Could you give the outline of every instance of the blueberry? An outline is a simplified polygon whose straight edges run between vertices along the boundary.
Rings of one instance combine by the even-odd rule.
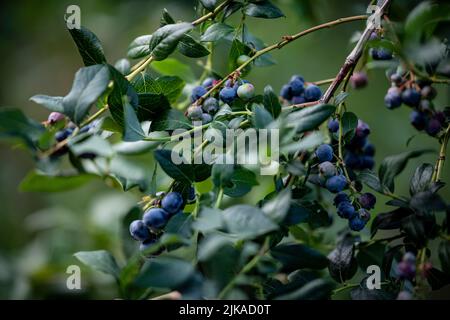
[[[367,137],[362,137],[355,135],[351,140],[346,146],[347,149],[350,150],[358,151],[364,147],[367,143]]]
[[[414,263],[411,263],[407,261],[402,261],[398,263],[397,268],[397,274],[400,279],[405,279],[410,280],[414,279],[416,272],[416,268]]]
[[[337,193],[343,190],[347,185],[347,181],[346,177],[342,175],[337,175],[339,176],[334,176],[330,178],[326,181],[326,187],[330,192]]]
[[[378,55],[377,53],[378,59],[379,60],[388,60],[392,59],[392,51],[390,49],[384,48],[383,47],[378,49]]]
[[[437,111],[434,115],[433,118],[437,120],[442,124],[440,125],[444,125],[446,122],[446,117],[445,113],[441,111]]]
[[[161,203],[161,207],[169,213],[174,214],[180,210],[183,206],[183,198],[181,194],[177,192],[170,192],[162,199]]]
[[[355,72],[350,78],[350,83],[352,87],[352,88],[357,89],[363,88],[366,86],[367,86],[368,81],[367,74],[364,72]]]
[[[352,152],[347,152],[344,159],[345,165],[350,168],[355,169],[360,167],[361,165],[361,158],[356,154]]]
[[[372,41],[377,40],[379,37],[377,32],[375,31],[371,32],[371,33],[369,37],[369,40]]]
[[[66,129],[61,130],[57,132],[56,132],[55,136],[55,140],[58,142],[60,142],[66,139],[73,133],[74,129],[70,128],[66,128]]]
[[[387,94],[385,95],[384,100],[385,104],[388,109],[393,109],[401,106],[402,102],[402,97],[398,88],[393,87],[389,89]]]
[[[296,96],[292,97],[292,101],[291,99],[292,104],[302,104],[306,102],[305,98],[303,97],[305,96]]]
[[[403,81],[403,79],[401,75],[397,73],[393,73],[390,77],[390,80],[396,85],[401,85]]]
[[[351,219],[356,215],[356,211],[353,205],[349,202],[343,201],[345,202],[341,202],[337,207],[339,216],[346,219]]]
[[[339,121],[336,119],[331,119],[328,123],[328,128],[330,131],[330,132],[334,133],[338,132],[339,128]]]
[[[53,124],[57,122],[61,121],[65,119],[65,117],[62,113],[56,112],[51,112],[48,117],[48,123]]]
[[[224,86],[227,87],[231,87],[236,90],[237,90],[237,89],[239,85],[238,81],[234,81],[231,79],[227,79],[225,82]]]
[[[204,102],[202,107],[204,111],[210,114],[214,114],[218,111],[219,107],[219,102],[216,98],[212,97],[208,97]]]
[[[428,85],[426,86],[424,86],[421,90],[421,94],[422,98],[430,100],[432,100],[437,97],[437,93],[436,89]]]
[[[344,192],[339,192],[334,198],[333,203],[336,207],[342,202],[349,202],[350,204],[350,199],[348,195]]]
[[[427,125],[426,127],[426,131],[429,135],[434,136],[435,136],[441,131],[442,127],[441,123],[438,119],[434,118],[433,118],[429,120]]]
[[[193,102],[197,100],[205,94],[207,93],[207,90],[202,86],[196,86],[192,91],[191,95],[191,99]]]
[[[370,128],[367,123],[363,122],[362,120],[358,120],[357,128],[355,133],[357,137],[362,138],[363,138],[367,137],[370,133]]]
[[[290,80],[290,82],[292,82],[296,80],[298,80],[304,83],[305,81],[303,77],[299,75],[293,75]]]
[[[364,155],[373,157],[375,154],[375,146],[371,143],[366,143],[362,150]]]
[[[148,227],[155,228],[157,229],[163,227],[167,222],[169,217],[169,213],[165,210],[160,208],[151,208],[145,212],[143,216],[143,220],[144,224]]]
[[[192,203],[195,202],[196,198],[195,188],[194,187],[190,187],[189,189],[188,198],[187,196],[187,201],[188,203]]]
[[[378,60],[379,60],[378,49],[376,48],[370,48],[369,53],[369,55],[373,58],[371,59]]]
[[[207,78],[202,82],[202,86],[207,89],[212,87],[214,83],[214,79],[210,77],[208,78]]]
[[[404,90],[401,96],[403,102],[407,105],[413,107],[415,107],[419,105],[421,97],[421,95],[416,89],[412,88],[408,88]]]
[[[373,209],[376,203],[376,197],[371,193],[365,193],[361,195],[358,200],[362,208],[369,209]]]
[[[244,83],[238,87],[237,92],[238,97],[244,100],[249,100],[254,97],[255,93],[255,89],[253,85],[249,83]]]
[[[292,80],[291,80],[289,84],[291,88],[292,93],[294,96],[298,96],[302,94],[304,91],[304,82],[299,79],[300,78],[296,78]]]
[[[333,150],[331,146],[327,144],[322,144],[316,149],[315,153],[320,163],[327,161],[331,161],[333,158]]]
[[[197,106],[190,106],[187,110],[187,117],[192,120],[201,120],[202,118],[203,111],[201,107]]]
[[[421,112],[417,111],[412,111],[410,115],[410,121],[413,126],[418,130],[421,131],[421,130],[425,129],[427,120],[425,114]]]
[[[369,211],[363,208],[360,208],[357,213],[360,219],[367,223],[370,219],[371,216]]]
[[[324,161],[326,162],[322,162],[319,166],[319,171],[323,177],[324,176],[325,178],[329,178],[336,175],[337,172],[334,164],[328,161]]]
[[[129,227],[129,231],[131,235],[135,240],[140,241],[144,241],[150,238],[150,232],[142,220],[136,220],[131,223]]]
[[[312,84],[307,86],[304,93],[305,97],[306,100],[310,102],[311,101],[316,101],[320,99],[322,95],[321,89],[317,86]]]
[[[351,230],[356,231],[360,231],[365,227],[366,223],[365,221],[360,218],[358,217],[360,216],[356,216],[349,220],[349,226]]]
[[[234,88],[230,87],[224,87],[220,92],[219,94],[220,98],[223,102],[228,104],[233,102],[235,100],[236,96],[236,91]]]
[[[360,169],[373,169],[375,162],[372,156],[364,156],[364,155],[360,157]]]
[[[417,263],[416,262],[416,258],[415,255],[411,252],[407,252],[403,255],[402,260],[403,261],[407,262],[413,264]]]
[[[210,123],[213,119],[211,115],[208,113],[203,113],[202,116],[202,120],[201,118],[202,124],[206,124]]]
[[[292,89],[290,85],[285,85],[281,88],[280,95],[281,97],[287,100],[291,100],[293,96],[292,93]]]

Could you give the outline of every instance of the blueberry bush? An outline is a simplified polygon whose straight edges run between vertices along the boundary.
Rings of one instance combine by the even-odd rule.
[[[450,22],[450,5],[421,1],[403,20],[395,19],[394,0],[371,1],[378,6],[376,12],[329,21],[291,35],[281,35],[279,41],[270,45],[253,35],[246,24],[247,19],[266,19],[269,27],[272,19],[286,18],[274,2],[266,0],[200,0],[196,18],[189,22],[179,21],[166,10],[161,15],[160,27],[152,33],[136,37],[129,45],[126,57],[114,63],[107,61],[100,39],[88,28],[68,29],[84,64],[75,74],[72,87],[65,96],[34,95],[30,100],[49,110],[48,118],[40,123],[14,108],[0,108],[0,136],[26,149],[35,161],[36,168],[20,183],[21,191],[48,192],[70,190],[99,179],[108,187],[139,194],[141,199],[123,218],[122,254],[116,256],[105,250],[75,252],[75,257],[85,265],[114,277],[120,297],[126,299],[172,298],[193,299],[422,299],[450,284],[450,206],[439,192],[445,186],[443,170],[450,133],[450,106],[434,104],[437,93],[436,86],[450,85],[450,67],[447,41],[437,30],[441,24]],[[272,89],[269,78],[265,87],[259,88],[245,78],[253,69],[263,67],[276,68],[273,53],[314,32],[334,32],[333,26],[352,23],[358,31],[352,41],[353,47],[334,78],[316,81],[306,79],[293,67],[280,91]],[[347,101],[348,95],[369,85],[370,70],[378,68],[386,71],[387,94],[379,99],[388,109],[411,108],[409,121],[413,127],[429,136],[429,146],[384,157],[381,163],[374,162],[376,148],[370,141],[370,119],[360,119]],[[214,130],[225,137],[229,128],[239,132],[229,149],[251,129],[276,129],[279,133],[279,158],[260,165],[223,162],[230,154],[215,154],[211,162],[175,162],[174,157],[188,157],[176,147],[180,139],[201,134],[201,140],[187,147],[194,157],[214,143],[207,133]],[[396,194],[395,179],[405,168],[410,160],[426,153],[435,153],[436,163],[421,163],[410,178],[409,194]],[[193,78],[185,66],[171,56],[175,51],[194,60],[204,69],[199,78]],[[228,51],[228,73],[221,74],[215,70],[212,57],[225,46]],[[148,154],[154,161],[145,164],[152,173],[150,180],[129,160]],[[247,202],[241,200],[261,182],[267,185],[265,197]],[[389,198],[390,212],[378,212],[374,209],[379,195]],[[379,267],[378,287],[374,289],[369,286],[370,266]],[[271,175],[261,178],[261,168],[270,168]],[[153,66],[162,74],[156,77],[147,70]],[[224,198],[236,199],[231,206],[224,206]],[[345,221],[345,227],[335,230],[338,219]],[[231,156],[236,158],[249,150],[238,150]]]

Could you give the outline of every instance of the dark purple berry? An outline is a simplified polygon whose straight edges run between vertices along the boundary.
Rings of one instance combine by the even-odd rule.
[[[333,203],[336,207],[342,202],[346,202],[350,203],[350,199],[348,195],[344,192],[339,192],[334,198]]]
[[[368,209],[372,209],[375,207],[376,201],[376,197],[371,193],[365,193],[361,195],[358,200],[362,208]]]
[[[351,230],[356,231],[360,231],[365,228],[366,222],[362,219],[357,215],[353,217],[353,218],[349,220],[349,226]]]
[[[438,119],[434,118],[433,118],[429,120],[427,125],[426,127],[426,131],[429,135],[434,136],[435,136],[441,131],[442,127],[441,123]]]
[[[421,89],[421,94],[422,98],[430,100],[432,100],[437,97],[437,93],[436,89],[431,86],[426,86]]]
[[[338,132],[339,128],[339,121],[336,119],[331,119],[328,123],[328,128],[330,131],[330,132],[334,133]]]
[[[412,111],[410,115],[410,121],[413,126],[418,130],[420,131],[424,129],[425,129],[427,121],[426,116],[424,113],[416,111]]]
[[[397,73],[393,73],[390,77],[390,79],[394,84],[398,86],[402,84],[403,80],[402,76],[401,75]]]
[[[343,201],[345,202],[341,202],[337,207],[339,216],[346,219],[351,219],[356,215],[356,211],[353,205],[349,202]]]
[[[357,128],[355,133],[357,137],[362,138],[363,138],[367,137],[370,133],[370,128],[367,123],[363,122],[362,120],[358,120]]]
[[[412,88],[408,88],[404,90],[401,96],[403,103],[404,103],[409,106],[414,107],[418,106],[420,102],[421,96],[421,95],[416,89]]]
[[[362,150],[364,155],[373,157],[375,154],[375,150],[376,152],[375,146],[371,143],[366,143]]]
[[[364,72],[355,72],[350,78],[350,83],[352,87],[352,88],[357,89],[363,88],[366,86],[367,86],[368,81],[367,74]]]

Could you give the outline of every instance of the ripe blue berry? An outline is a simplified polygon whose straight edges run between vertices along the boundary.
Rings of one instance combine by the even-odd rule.
[[[362,156],[360,159],[360,169],[371,169],[374,167],[375,163],[375,162],[372,156]]]
[[[47,121],[49,122],[47,123],[53,124],[57,122],[61,121],[65,119],[65,117],[62,113],[56,112],[51,112],[48,117]]]
[[[202,124],[207,124],[211,122],[213,118],[212,117],[211,115],[207,113],[203,113],[202,116]]]
[[[330,132],[334,133],[338,132],[339,128],[339,121],[336,119],[331,119],[328,123],[328,128],[330,131]]]
[[[356,215],[356,211],[353,205],[349,202],[343,201],[345,202],[341,202],[337,207],[339,216],[346,219],[351,219]]]
[[[155,228],[157,229],[163,227],[167,222],[169,217],[169,213],[165,210],[160,208],[151,208],[145,212],[143,216],[143,221],[146,226],[151,228]]]
[[[378,60],[388,60],[392,59],[392,51],[390,49],[384,48],[379,48],[378,51]]]
[[[290,82],[297,80],[298,80],[304,83],[305,82],[303,77],[299,75],[293,75],[290,80]]]
[[[347,186],[347,182],[346,177],[342,175],[337,175],[339,176],[334,176],[330,178],[326,181],[326,187],[329,191],[333,193],[337,193],[341,191]]]
[[[219,94],[220,98],[223,102],[228,104],[233,102],[235,100],[236,96],[236,90],[232,87],[224,87],[220,92]]]
[[[366,143],[362,150],[364,155],[373,157],[375,154],[375,146],[371,143]]]
[[[333,150],[331,146],[327,144],[322,144],[316,149],[315,153],[320,163],[327,161],[331,161],[333,158]]]
[[[410,115],[410,121],[413,126],[418,130],[420,131],[424,129],[425,129],[427,121],[426,116],[424,113],[417,111],[412,111]]]
[[[413,107],[418,106],[420,102],[421,96],[421,95],[416,89],[412,88],[409,88],[404,90],[401,96],[403,102],[407,105]]]
[[[358,217],[360,216],[356,216],[349,220],[349,226],[351,230],[356,231],[360,231],[365,227],[366,223],[365,221],[360,218]]]
[[[283,85],[282,89],[281,87],[280,95],[281,97],[287,100],[291,100],[293,96],[292,91],[292,87],[291,89],[290,85]]]
[[[208,97],[204,102],[202,107],[204,111],[210,114],[214,114],[218,111],[219,107],[219,103],[217,99],[213,97]]]
[[[192,120],[201,120],[202,118],[203,111],[201,107],[197,106],[190,106],[187,110],[187,117]]]
[[[421,94],[422,98],[430,100],[432,100],[437,96],[437,92],[436,89],[428,85],[426,86],[424,86],[421,90]]]
[[[74,129],[72,128],[67,128],[57,132],[55,135],[55,140],[58,142],[60,142],[66,139],[73,133]]]
[[[411,252],[407,252],[403,255],[402,260],[403,261],[407,262],[413,264],[417,263],[416,262],[416,258],[415,255]]]
[[[400,279],[405,279],[410,280],[414,279],[416,272],[416,267],[414,263],[410,263],[409,261],[402,261],[398,263],[397,268],[397,274]]]
[[[208,88],[212,87],[214,83],[214,79],[212,78],[206,78],[202,83],[202,85],[203,87],[208,89]]]
[[[367,86],[368,81],[367,74],[363,72],[355,72],[350,78],[350,83],[352,87],[352,88],[357,89],[363,88],[366,86]]]
[[[357,213],[360,219],[364,221],[366,224],[369,221],[371,216],[370,217],[370,212],[367,210],[363,208],[359,209]]]
[[[335,165],[328,161],[326,161],[319,164],[319,171],[323,177],[324,176],[325,178],[329,178],[336,175],[337,171]]]
[[[393,73],[390,77],[391,82],[395,84],[396,85],[401,85],[403,81],[403,79],[401,75],[397,73]]]
[[[388,92],[384,98],[384,100],[385,104],[388,109],[394,109],[401,106],[402,102],[402,98],[400,92],[401,91],[397,88],[393,87],[389,89]]]
[[[174,214],[178,212],[183,206],[183,198],[181,194],[177,192],[170,192],[162,199],[161,203],[161,207],[165,210],[170,214]]]
[[[207,90],[202,86],[197,86],[192,90],[191,99],[193,102],[197,100],[205,94],[206,94]]]
[[[429,120],[426,129],[426,131],[429,135],[434,136],[435,136],[441,131],[442,127],[441,123],[438,119],[434,118],[433,118]]]
[[[304,82],[299,79],[300,78],[296,78],[292,80],[291,80],[289,84],[291,88],[292,93],[294,96],[298,96],[302,94],[304,91]]]
[[[292,104],[301,104],[306,102],[306,101],[303,95],[301,96],[296,96],[292,97],[292,101],[291,99]]]
[[[305,97],[305,98],[308,102],[315,101],[319,100],[321,98],[322,94],[321,89],[317,86],[312,84],[307,86],[304,93]]]
[[[361,206],[366,209],[373,209],[376,203],[376,197],[371,193],[364,193],[358,199]]]
[[[136,220],[131,223],[129,227],[129,231],[131,235],[135,240],[140,241],[144,241],[149,238],[150,238],[150,232],[142,220]]]
[[[141,251],[145,251],[155,244],[157,241],[157,239],[155,238],[150,238],[152,239],[148,239],[140,243],[139,250]]]
[[[339,192],[334,198],[333,202],[336,207],[342,202],[346,202],[350,203],[350,199],[348,195],[344,192]]]
[[[358,120],[357,128],[355,133],[357,137],[362,138],[363,138],[367,137],[370,133],[370,128],[367,123],[363,122],[362,120]]]
[[[237,92],[238,97],[244,100],[249,100],[254,97],[255,93],[255,89],[253,85],[249,83],[244,83],[238,87]]]

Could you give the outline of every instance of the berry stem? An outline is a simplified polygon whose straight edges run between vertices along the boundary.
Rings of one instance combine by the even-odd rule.
[[[446,156],[447,147],[450,137],[450,123],[447,128],[441,141],[441,146],[438,159],[437,158],[436,164],[434,169],[433,180],[435,182],[439,182],[441,177],[445,160]]]
[[[128,75],[126,77],[127,80],[130,81],[135,77],[142,71],[145,70],[146,67],[154,61],[154,57],[153,56],[149,56],[133,71]]]
[[[220,208],[221,203],[223,198],[224,193],[224,189],[222,188],[221,187],[218,191],[218,193],[215,205],[214,207],[217,209]]]
[[[344,64],[341,68],[334,80],[325,93],[322,98],[320,102],[328,103],[341,83],[344,81],[349,73],[356,65],[361,56],[365,46],[369,39],[372,32],[376,30],[377,26],[372,22],[367,24],[367,25],[364,31],[356,45],[352,51],[347,57]],[[392,0],[385,0],[374,15],[383,15],[385,10],[391,1]],[[377,20],[376,18],[371,21]]]
[[[233,1],[231,0],[226,0],[215,8],[213,11],[206,14],[196,20],[191,23],[195,26],[196,26],[210,19],[214,19],[217,15],[219,13],[231,2]]]
[[[353,16],[342,18],[335,20],[322,24],[316,26],[305,30],[291,36],[287,36],[283,37],[283,40],[257,51],[250,58],[224,78],[217,83],[206,93],[196,101],[193,103],[196,105],[201,105],[205,99],[222,86],[225,81],[229,78],[232,78],[236,75],[240,74],[242,70],[259,57],[267,53],[276,49],[280,49],[291,42],[296,40],[308,34],[324,28],[329,28],[333,26],[349,22],[363,20],[367,19],[367,15],[360,15],[356,16]]]

